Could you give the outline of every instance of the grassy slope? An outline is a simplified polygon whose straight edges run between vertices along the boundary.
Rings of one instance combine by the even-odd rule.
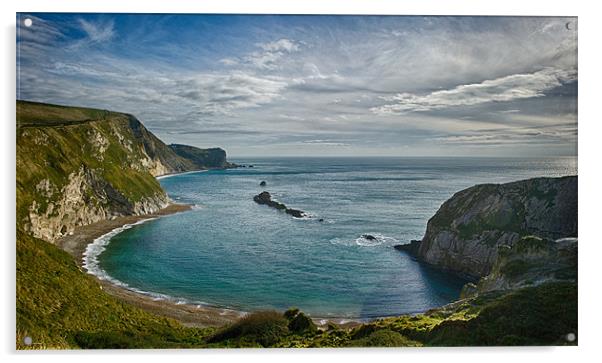
[[[187,347],[202,344],[202,338],[212,331],[184,327],[175,321],[150,314],[118,300],[102,291],[98,282],[78,268],[70,255],[51,244],[29,236],[19,231],[17,235],[17,347],[21,349],[30,348],[22,344],[24,336],[30,336],[35,344],[32,348],[108,347]]]
[[[82,166],[99,173],[101,177],[129,200],[135,202],[146,196],[162,192],[160,185],[153,176],[143,170],[137,170],[129,166],[139,162],[143,155],[140,145],[136,141],[129,127],[129,117],[123,114],[99,110],[58,106],[25,102],[19,101],[17,105],[17,222],[22,224],[28,213],[28,209],[34,200],[42,206],[40,211],[44,212],[49,202],[54,201],[36,190],[36,185],[45,178],[59,189],[67,183],[69,174],[79,171]],[[107,140],[106,149],[101,159],[98,150],[90,140],[94,135],[99,135]],[[116,133],[124,136],[126,141],[131,143],[131,151],[125,148]],[[61,193],[54,193],[56,198]]]

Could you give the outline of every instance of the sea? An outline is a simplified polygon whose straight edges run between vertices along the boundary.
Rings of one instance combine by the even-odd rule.
[[[89,252],[89,271],[100,277],[160,300],[165,299],[184,304],[208,305],[247,312],[296,307],[316,318],[367,319],[403,314],[418,313],[455,301],[466,281],[423,264],[392,246],[423,238],[427,223],[443,202],[462,189],[481,183],[501,183],[535,177],[577,175],[577,158],[561,158],[307,158],[236,158],[231,161],[253,167],[187,173],[159,179],[172,201],[193,204],[192,210],[123,227],[97,240]],[[299,219],[267,206],[255,203],[252,197],[266,190],[278,201],[307,213],[309,217]],[[376,238],[371,240],[361,237],[369,234]]]

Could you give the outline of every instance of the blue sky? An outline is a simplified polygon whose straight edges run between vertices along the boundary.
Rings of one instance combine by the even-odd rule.
[[[435,156],[537,156],[576,155],[577,131],[577,22],[575,18],[528,17],[284,16],[63,14],[17,14],[18,99],[101,108],[132,113],[166,143],[184,143],[202,147],[223,146],[231,156],[313,155],[318,156],[360,155]],[[33,20],[30,28],[22,24],[25,18]]]

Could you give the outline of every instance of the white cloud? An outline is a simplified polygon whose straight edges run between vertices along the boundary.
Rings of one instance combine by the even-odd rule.
[[[257,46],[263,50],[254,52],[253,52],[244,58],[246,62],[260,69],[272,70],[278,68],[277,63],[285,54],[293,53],[299,51],[300,47],[300,43],[295,41],[283,38],[272,42],[256,44]]]
[[[79,19],[80,27],[81,25],[82,30],[86,33],[87,37],[84,41],[88,43],[101,43],[106,42],[112,39],[115,35],[114,28],[114,21],[112,20],[103,23],[101,22],[90,22],[83,19]]]
[[[257,45],[266,51],[271,52],[286,52],[291,53],[299,50],[299,44],[296,42],[285,38],[275,41]]]
[[[516,74],[472,84],[461,85],[452,89],[432,92],[424,95],[408,93],[402,93],[392,96],[381,97],[386,101],[395,102],[372,108],[372,111],[378,114],[385,114],[426,111],[459,106],[469,106],[492,102],[506,102],[521,99],[545,96],[545,92],[566,83],[577,79],[577,72],[573,69],[567,70],[551,68],[546,68],[534,73]]]

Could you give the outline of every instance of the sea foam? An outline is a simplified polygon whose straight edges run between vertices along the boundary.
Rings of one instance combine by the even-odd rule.
[[[330,243],[337,245],[349,246],[353,246],[372,247],[383,245],[391,245],[399,243],[399,240],[393,237],[387,236],[380,233],[367,233],[364,235],[370,235],[376,238],[373,240],[369,240],[361,236],[358,238],[334,238],[330,240]]]

